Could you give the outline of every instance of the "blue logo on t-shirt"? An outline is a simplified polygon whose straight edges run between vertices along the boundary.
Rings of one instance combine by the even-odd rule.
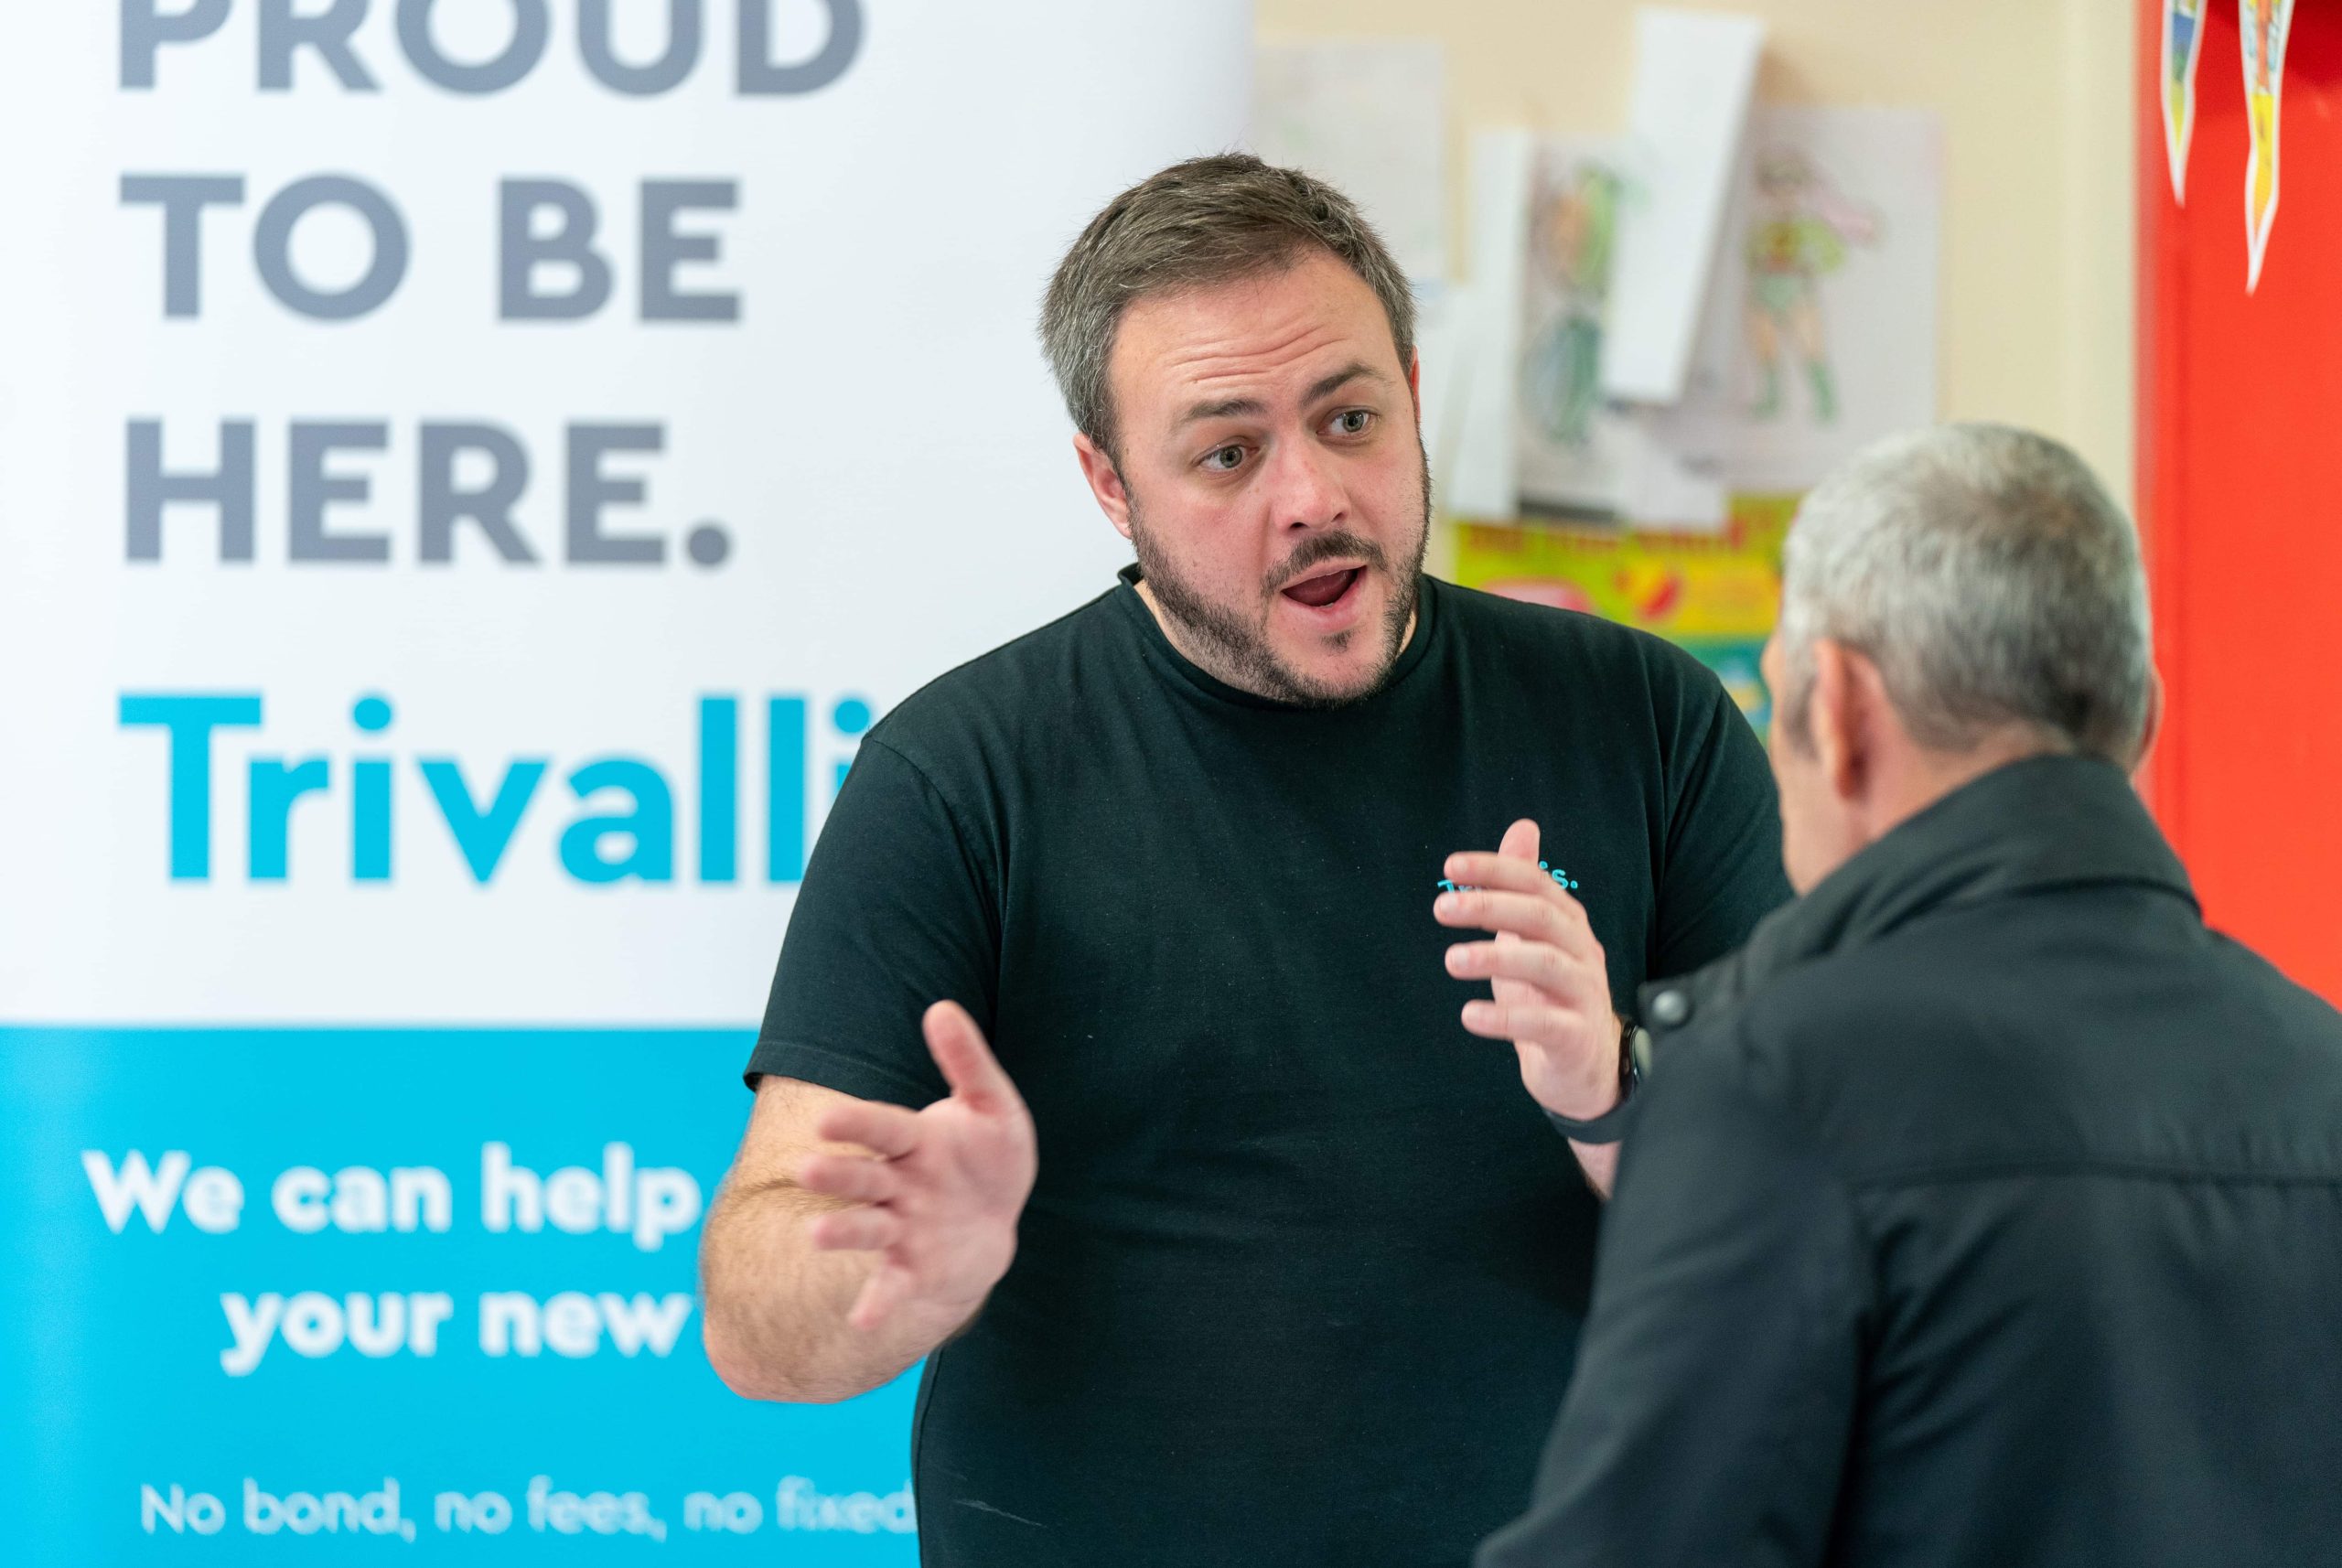
[[[1581,884],[1571,878],[1565,870],[1552,866],[1548,862],[1541,861],[1538,867],[1548,873],[1555,882],[1566,890],[1574,892],[1580,887]],[[1442,878],[1436,886],[1442,892],[1469,891],[1478,890],[1472,886],[1457,884],[1449,879]]]

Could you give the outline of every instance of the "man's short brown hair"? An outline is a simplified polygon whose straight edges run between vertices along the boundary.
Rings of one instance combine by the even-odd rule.
[[[1167,167],[1119,195],[1090,221],[1060,263],[1047,291],[1040,321],[1042,343],[1077,429],[1111,455],[1117,455],[1115,416],[1106,371],[1121,317],[1131,304],[1145,296],[1225,284],[1283,271],[1316,249],[1340,259],[1373,291],[1383,306],[1402,368],[1413,361],[1414,306],[1407,281],[1379,236],[1350,200],[1327,184],[1298,170],[1278,167],[1249,155],[1229,154],[1191,159]]]

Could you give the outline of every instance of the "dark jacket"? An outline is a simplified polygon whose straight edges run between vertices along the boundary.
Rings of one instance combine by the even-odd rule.
[[[1600,1242],[1593,1310],[1530,1513],[1482,1546],[1479,1568],[1681,1568],[1713,1563],[2254,1565],[2342,1563],[2342,1016],[2204,924],[2183,871],[2120,772],[2107,764],[2058,757],[1993,771],[1904,823],[1762,925],[1742,952],[1687,980],[1645,991],[1652,1064]]]

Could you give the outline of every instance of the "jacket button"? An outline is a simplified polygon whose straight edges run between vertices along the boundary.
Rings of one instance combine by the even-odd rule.
[[[1652,998],[1650,1008],[1652,1021],[1663,1027],[1676,1027],[1686,1022],[1692,1014],[1690,1001],[1682,990],[1668,989],[1657,993]]]

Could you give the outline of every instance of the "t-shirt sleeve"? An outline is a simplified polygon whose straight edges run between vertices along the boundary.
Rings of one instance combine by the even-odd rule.
[[[925,1047],[919,1021],[936,1000],[957,1000],[989,1031],[997,969],[998,929],[992,877],[951,808],[926,774],[876,735],[865,738],[814,846],[783,943],[764,1019],[745,1075],[751,1087],[767,1073],[803,1079],[854,1096],[919,1107],[948,1092]]]
[[[1850,1194],[1809,1133],[1747,1081],[1738,1061],[1724,1049],[1688,1050],[1680,1042],[1655,1074],[1621,1162],[1616,1198],[1603,1218],[1593,1299],[1573,1379],[1542,1461],[1531,1511],[1482,1546],[1476,1568],[1556,1568],[1582,1564],[1733,1564],[1742,1568],[1789,1568],[1823,1561],[1857,1407],[1862,1357],[1875,1309],[1868,1251]]]
[[[1776,787],[1763,746],[1735,703],[1711,674],[1701,669],[1682,687],[1679,732],[1684,742],[1674,749],[1669,780],[1671,800],[1658,901],[1658,927],[1649,974],[1660,980],[1696,970],[1742,945],[1759,918],[1791,897],[1781,859],[1781,834]]]

